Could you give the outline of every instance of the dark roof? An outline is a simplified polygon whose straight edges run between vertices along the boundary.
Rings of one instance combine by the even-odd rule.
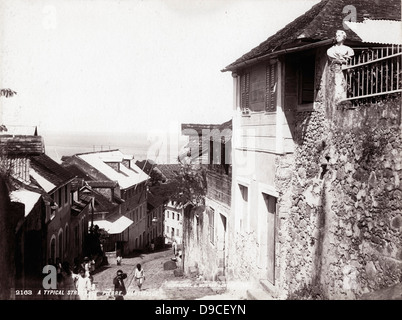
[[[223,71],[233,70],[238,64],[277,51],[281,49],[298,46],[305,44],[334,38],[337,29],[343,29],[343,19],[349,14],[342,12],[345,6],[354,6],[356,9],[356,22],[362,22],[366,16],[376,20],[401,20],[401,0],[322,0],[305,13],[290,23],[256,47],[225,68]],[[345,30],[347,34],[347,40],[352,41],[362,41],[355,33],[350,30]]]
[[[179,164],[158,164],[157,167],[168,180],[173,179],[175,178],[180,171],[181,169],[181,165]]]
[[[154,167],[156,164],[153,160],[149,159],[147,160],[140,160],[142,161],[137,160],[135,164],[143,171],[147,174],[149,175],[151,171]]]
[[[117,181],[86,181],[88,185],[92,187],[93,188],[116,188],[118,184]]]
[[[149,191],[147,195],[148,209],[152,210],[152,209],[156,208],[164,203],[164,201],[163,197],[156,195],[155,195],[150,192]]]
[[[23,155],[27,156],[32,155],[37,155],[41,154],[45,152],[44,142],[42,136],[28,135],[0,135],[0,150],[5,152],[9,155]]]
[[[74,175],[68,171],[59,164],[53,160],[45,154],[43,154],[36,156],[30,156],[31,163],[31,167],[41,175],[57,187],[61,186],[67,182],[74,178]]]
[[[112,202],[106,197],[99,192],[98,192],[94,190],[89,187],[83,187],[86,189],[81,189],[79,195],[80,202],[81,201],[86,202],[91,201],[92,196],[93,197],[95,198],[95,206],[94,211],[97,212],[113,212],[113,210],[119,205],[117,204]]]
[[[80,167],[76,164],[75,163],[71,163],[63,162],[61,165],[68,171],[72,174],[77,177],[86,180],[84,181],[89,181],[93,179]]]

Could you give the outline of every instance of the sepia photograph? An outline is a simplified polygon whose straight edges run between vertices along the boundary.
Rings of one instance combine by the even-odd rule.
[[[152,302],[151,315],[189,317],[230,315],[244,318],[251,313],[249,301],[319,300],[402,300],[402,33],[401,0],[0,0],[0,271],[0,300],[138,300]]]

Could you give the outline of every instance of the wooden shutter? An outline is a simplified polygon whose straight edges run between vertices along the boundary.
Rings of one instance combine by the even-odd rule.
[[[250,74],[248,73],[246,73],[241,76],[241,108],[244,109],[249,109],[249,101],[250,81]]]
[[[277,63],[273,63],[275,64],[270,64],[266,66],[266,104],[265,111],[268,112],[276,112],[277,96],[277,83],[278,79],[277,68]]]

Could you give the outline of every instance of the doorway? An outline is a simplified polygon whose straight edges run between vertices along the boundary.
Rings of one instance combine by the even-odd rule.
[[[219,229],[217,233],[217,246],[219,261],[219,267],[222,271],[223,275],[225,275],[226,257],[226,234],[227,220],[225,216],[221,214],[219,214],[220,218],[220,222]]]
[[[265,205],[265,210],[264,214],[266,215],[265,220],[266,218],[266,241],[267,245],[266,247],[267,253],[266,251],[267,259],[266,267],[267,279],[273,284],[275,284],[275,233],[276,209],[277,201],[276,197],[263,193],[262,192],[263,196]]]

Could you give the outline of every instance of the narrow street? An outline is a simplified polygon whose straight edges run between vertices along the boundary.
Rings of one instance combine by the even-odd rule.
[[[110,259],[109,265],[101,267],[93,273],[93,282],[95,285],[95,291],[93,295],[93,299],[100,300],[115,300],[111,293],[113,290],[113,279],[119,269],[128,274],[125,282],[127,294],[123,299],[128,300],[181,300],[210,299],[219,299],[225,292],[225,285],[214,282],[200,280],[196,278],[183,277],[176,277],[173,270],[164,270],[163,266],[165,262],[170,261],[173,256],[171,249],[167,249],[151,253],[145,253],[138,256],[127,258],[123,258],[122,264],[118,267],[114,259]],[[134,269],[139,262],[145,271],[145,279],[141,292],[138,288],[134,279]]]

